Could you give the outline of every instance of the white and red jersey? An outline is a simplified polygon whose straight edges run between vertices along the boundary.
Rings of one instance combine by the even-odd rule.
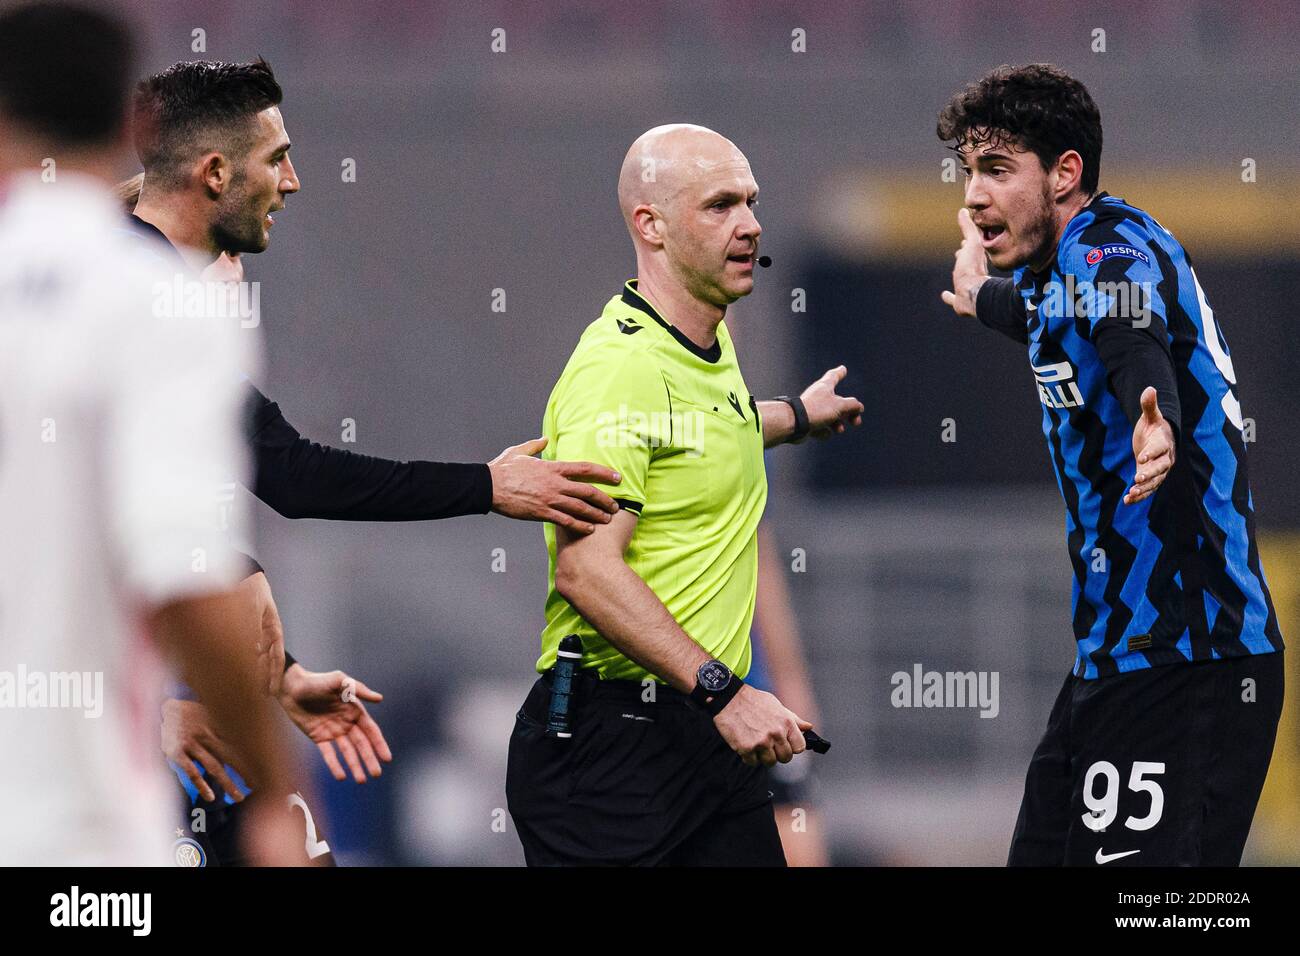
[[[243,571],[221,530],[222,485],[244,477],[237,367],[251,367],[258,348],[248,331],[169,313],[160,291],[175,280],[162,260],[121,239],[121,207],[104,183],[60,170],[54,182],[16,176],[0,186],[0,864],[147,864],[168,862],[167,823],[174,815],[174,792],[158,747],[160,689],[164,675],[144,628],[145,614],[172,601],[229,588]]]

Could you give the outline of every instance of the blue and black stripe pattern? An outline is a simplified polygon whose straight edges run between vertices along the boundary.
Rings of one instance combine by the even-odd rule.
[[[1176,239],[1145,212],[1103,192],[1067,225],[1048,274],[1019,269],[1013,278],[1026,306],[1029,356],[1043,407],[1043,429],[1066,509],[1068,547],[1074,571],[1073,625],[1078,647],[1074,673],[1086,679],[1179,662],[1268,653],[1283,648],[1275,611],[1259,562],[1236,377],[1228,348],[1187,255]],[[1134,480],[1133,425],[1115,394],[1094,342],[1098,328],[1113,322],[1133,322],[1167,346],[1173,364],[1179,412],[1176,464],[1160,489],[1145,501],[1126,506],[1121,499]]]

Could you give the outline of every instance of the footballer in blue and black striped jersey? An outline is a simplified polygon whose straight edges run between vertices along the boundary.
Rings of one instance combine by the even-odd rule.
[[[1244,424],[1231,355],[1187,254],[1177,240],[1147,213],[1102,191],[1067,224],[1048,272],[1036,274],[1026,265],[1015,270],[1012,289],[999,290],[996,280],[979,293],[992,322],[1000,312],[1015,321],[1001,325],[1026,344],[1039,398],[1049,453],[1065,503],[1070,558],[1074,567],[1074,632],[1078,647],[1075,674],[1088,678],[1171,663],[1274,652],[1282,647],[1277,619],[1259,562],[1243,435]],[[1145,337],[1165,356],[1165,388],[1158,388],[1159,410],[1176,436],[1177,455],[1164,486],[1146,499],[1126,506],[1122,501],[1138,470],[1130,439],[1147,379],[1124,388],[1125,363]]]
[[[1220,323],[1181,244],[1146,211],[1098,188],[1102,137],[1100,113],[1082,83],[1048,64],[998,68],[953,97],[940,115],[937,132],[957,153],[968,177],[952,291],[942,296],[954,310],[1018,341],[1027,352],[1048,452],[1066,508],[1066,534],[1073,575],[1074,663],[1031,764],[1009,860],[1010,864],[1237,865],[1269,763],[1282,703],[1282,637],[1257,550],[1238,377]],[[987,264],[1012,273],[1010,278],[989,277]]]

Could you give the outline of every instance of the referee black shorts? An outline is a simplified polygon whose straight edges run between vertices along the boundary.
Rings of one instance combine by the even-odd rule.
[[[654,685],[654,701],[642,700],[649,690],[637,681],[598,679],[581,671],[576,679],[571,738],[559,739],[545,735],[550,690],[548,674],[538,679],[518,713],[510,743],[506,787],[508,804],[529,866],[572,865],[785,866],[785,859],[776,827],[766,767],[747,767],[723,740],[710,717],[669,686]]]
[[[1009,865],[1238,866],[1268,769],[1283,701],[1284,669],[1282,651],[1262,655],[1161,666],[1092,680],[1068,677],[1050,714],[1047,730],[1032,759],[1008,860]]]

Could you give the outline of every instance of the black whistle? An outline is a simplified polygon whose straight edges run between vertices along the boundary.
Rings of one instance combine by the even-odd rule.
[[[552,672],[551,693],[548,708],[546,734],[555,738],[566,739],[572,736],[572,715],[573,679],[584,651],[581,639],[574,633],[563,638],[559,645],[556,662]]]
[[[814,752],[818,754],[825,754],[830,748],[831,744],[812,730],[804,730],[803,734],[807,747]]]

